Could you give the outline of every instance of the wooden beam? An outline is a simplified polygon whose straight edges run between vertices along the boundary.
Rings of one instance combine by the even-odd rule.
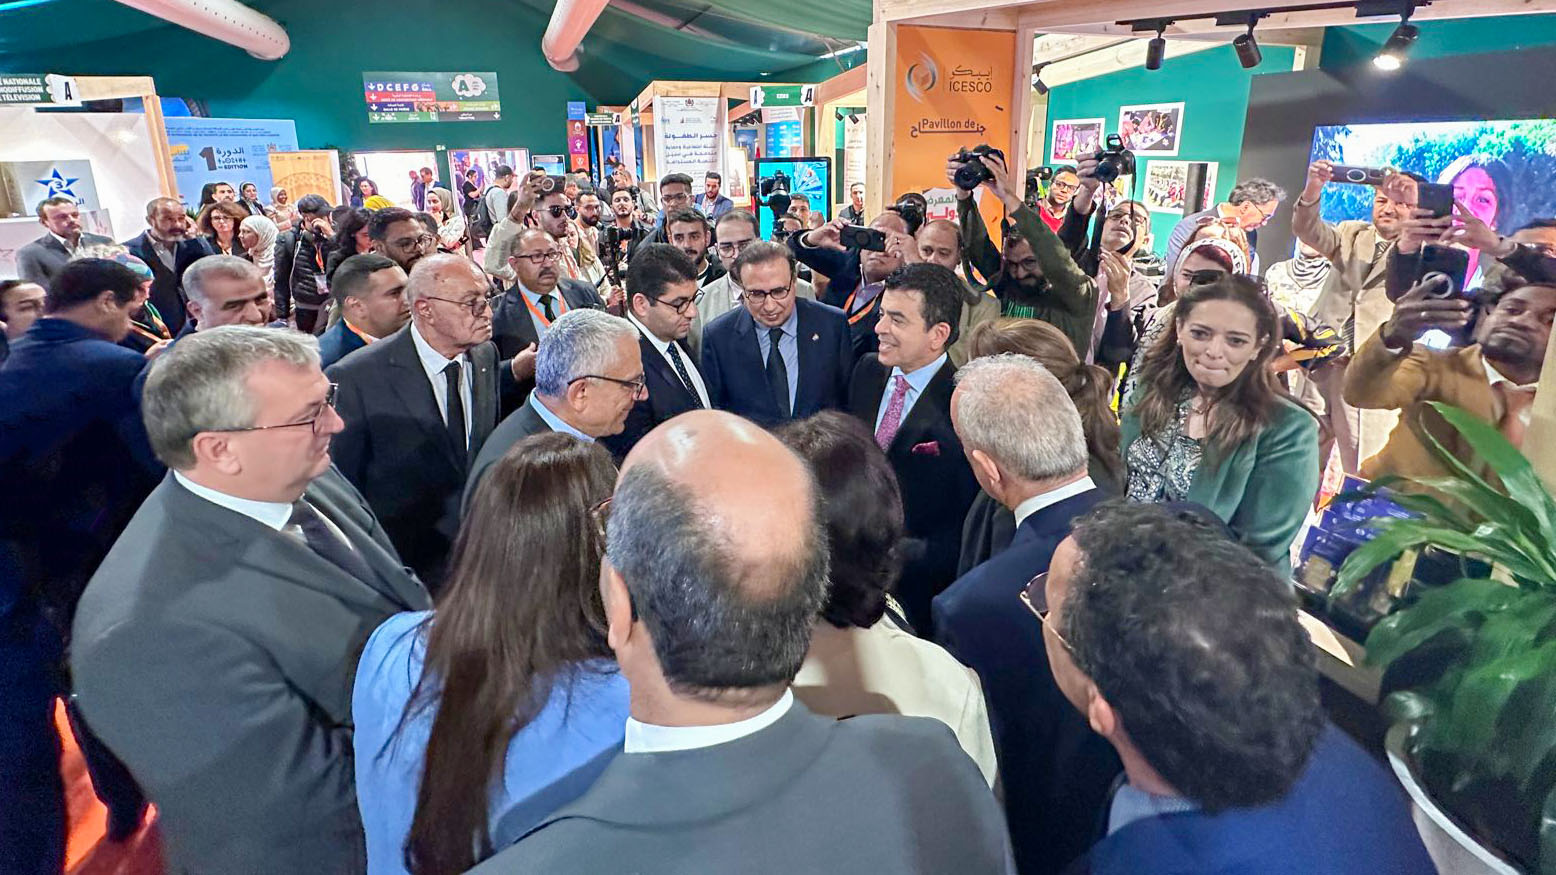
[[[150,137],[151,145],[156,164],[159,188],[164,196],[177,198],[179,194],[174,173],[170,144],[166,133],[164,116],[160,106],[160,98],[148,89],[148,93],[137,95],[142,99],[144,114]]]
[[[854,94],[865,91],[868,86],[868,64],[861,64],[817,84],[814,101],[817,106],[838,102]],[[880,63],[887,63],[884,58]]]
[[[76,78],[79,96],[83,101],[134,98],[157,93],[153,78],[149,76],[81,76]]]
[[[891,138],[895,108],[894,101],[896,42],[896,24],[878,19],[868,30],[868,56],[879,61],[867,65],[866,137],[868,146],[866,153],[866,213],[871,216],[878,215],[893,195],[890,191],[893,153]]]
[[[1040,0],[1037,4],[1026,0],[949,0],[874,0],[875,22],[891,21],[898,22],[910,21],[917,24],[931,23],[921,19],[944,15],[964,15],[1013,7],[1062,2],[1062,0]],[[956,26],[934,21],[937,26]],[[872,53],[871,57],[881,57]]]
[[[1017,171],[1033,165],[1028,159],[1028,139],[1031,128],[1034,100],[1037,96],[1031,85],[1030,73],[1035,45],[1035,33],[1029,30],[1019,30],[1017,35],[1012,94],[1009,137],[1010,153],[1007,157],[1007,165],[1014,179]]]
[[[982,30],[1019,30],[1019,12],[1013,7],[990,9],[949,12],[914,18],[909,24],[946,28],[977,29]]]

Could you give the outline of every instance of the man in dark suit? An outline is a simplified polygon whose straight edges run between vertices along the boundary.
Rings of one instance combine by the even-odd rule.
[[[879,317],[880,294],[886,278],[905,263],[901,253],[915,246],[902,215],[889,210],[876,217],[869,225],[887,236],[885,251],[850,249],[842,244],[840,234],[846,223],[838,218],[817,229],[789,235],[788,245],[799,261],[830,280],[820,302],[845,310],[857,358],[877,349],[874,327]]]
[[[560,315],[541,340],[535,361],[535,387],[523,405],[502,420],[474,460],[464,491],[462,506],[466,506],[486,471],[524,437],[549,430],[564,433],[589,442],[622,433],[634,405],[643,400],[645,391],[644,353],[640,353],[640,335],[630,322],[600,310],[581,308]]]
[[[79,597],[92,573],[156,481],[157,472],[130,386],[146,359],[116,343],[130,331],[130,316],[143,302],[140,277],[124,265],[101,259],[81,259],[60,270],[45,301],[45,312],[13,346],[0,377],[0,529],[0,870],[60,872],[64,860],[65,808],[59,769],[60,742],[54,724],[54,697],[69,694],[61,685],[64,644]],[[95,757],[88,760],[98,792],[110,808],[110,826],[122,837],[137,826],[145,802],[132,782],[100,768]]]
[[[158,359],[143,400],[152,446],[171,471],[141,507],[89,583],[76,619],[71,660],[80,706],[96,733],[122,758],[156,805],[171,872],[363,872],[365,856],[353,780],[350,695],[357,658],[368,635],[391,613],[429,608],[428,594],[403,565],[360,494],[330,465],[330,437],[344,426],[332,407],[335,391],[319,368],[315,341],[299,333],[231,325],[190,335]]]
[[[16,250],[18,277],[49,289],[53,279],[83,246],[112,245],[113,241],[107,237],[83,232],[79,208],[73,197],[53,196],[39,203],[36,210],[39,221],[46,229],[46,234]]]
[[[1151,872],[1371,875],[1436,872],[1412,820],[1407,799],[1389,772],[1325,718],[1309,635],[1301,628],[1291,587],[1206,511],[1123,502],[1106,505],[1075,523],[1073,532],[1055,551],[1050,572],[1028,589],[1034,622],[1040,625],[1052,675],[1063,695],[1118,751],[1125,771],[1095,832],[1099,839],[1074,871],[1105,875]]]
[[[655,426],[684,412],[712,407],[707,387],[685,343],[702,294],[698,289],[695,266],[690,258],[670,244],[646,244],[635,253],[626,282],[629,294],[627,319],[638,332],[641,361],[648,396],[634,403],[621,433],[603,440],[615,456],[622,457]]]
[[[346,425],[332,440],[332,454],[341,473],[360,489],[404,560],[435,593],[440,584],[459,519],[459,502],[471,459],[476,458],[497,420],[498,366],[496,350],[490,342],[491,321],[486,278],[473,261],[458,255],[435,255],[420,260],[412,270],[406,289],[412,312],[410,324],[398,333],[333,365],[327,375],[340,385],[338,408]]]
[[[717,171],[708,171],[705,176],[705,192],[694,197],[694,207],[704,215],[711,222],[716,224],[722,216],[734,209],[733,200],[721,194],[722,177]]]
[[[394,261],[377,253],[365,253],[346,258],[338,265],[330,286],[330,293],[341,309],[341,318],[320,336],[321,365],[326,369],[352,352],[398,332],[411,317],[405,293],[408,276]]]
[[[794,256],[779,244],[756,241],[747,246],[733,263],[735,278],[742,290],[743,307],[731,310],[707,324],[702,340],[702,370],[713,406],[745,417],[766,426],[845,406],[855,357],[846,318],[837,308],[799,297],[794,292],[797,277]]]
[[[1071,520],[1089,511],[1105,497],[1087,474],[1088,452],[1079,414],[1061,383],[1037,362],[1025,356],[1006,354],[975,359],[958,371],[951,409],[953,423],[973,472],[984,491],[1015,514],[1018,526],[1009,546],[956,581],[932,601],[936,641],[979,674],[987,703],[1001,772],[1005,809],[1018,866],[1023,875],[1056,873],[1085,851],[1119,765],[1117,754],[1064,699],[1048,672],[1040,627],[1017,601],[1032,578],[1046,570],[1055,547],[1069,532]]]
[[[955,339],[966,287],[955,274],[940,265],[921,263],[907,266],[885,280],[879,303],[880,320],[875,324],[881,351],[864,356],[854,371],[849,390],[848,411],[864,420],[891,461],[903,495],[908,542],[906,561],[895,592],[911,623],[922,636],[931,634],[930,601],[955,578],[961,526],[978,487],[951,422],[950,406],[955,370],[945,351]]]
[[[506,261],[514,272],[517,281],[493,303],[493,341],[512,381],[505,377],[503,396],[503,412],[516,409],[533,386],[536,348],[554,321],[561,315],[573,309],[583,308],[604,309],[605,303],[589,283],[564,277],[562,270],[563,249],[554,237],[539,228],[526,228],[516,237]]]
[[[789,690],[807,652],[812,627],[826,597],[828,557],[816,486],[803,460],[749,422],[718,411],[694,411],[665,424],[641,441],[625,461],[612,501],[601,586],[610,643],[633,694],[624,747],[583,797],[538,819],[516,844],[476,868],[479,873],[630,871],[644,873],[791,871],[795,872],[1002,873],[1010,871],[1009,847],[997,805],[975,765],[943,723],[927,718],[873,715],[838,721],[813,715]]]
[[[146,209],[147,230],[123,244],[133,254],[146,263],[153,273],[153,282],[149,296],[150,303],[156,307],[169,331],[175,336],[181,332],[186,318],[186,301],[182,279],[177,269],[179,264],[186,264],[213,253],[207,240],[201,236],[190,237],[191,229],[188,216],[176,198],[158,197],[149,202]]]

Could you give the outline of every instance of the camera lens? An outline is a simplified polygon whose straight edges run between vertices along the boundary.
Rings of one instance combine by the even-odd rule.
[[[1362,183],[1366,181],[1366,173],[1362,170],[1358,168],[1352,168],[1347,171],[1346,180],[1351,183]]]

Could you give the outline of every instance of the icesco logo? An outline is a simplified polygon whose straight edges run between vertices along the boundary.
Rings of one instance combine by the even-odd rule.
[[[452,89],[457,96],[468,99],[478,97],[486,91],[486,85],[483,79],[477,75],[465,73],[456,75],[452,80],[451,85]]]
[[[906,71],[904,85],[910,96],[919,101],[924,100],[926,93],[933,89],[938,81],[939,75],[937,66],[934,60],[925,53],[921,53],[919,61],[909,66]]]

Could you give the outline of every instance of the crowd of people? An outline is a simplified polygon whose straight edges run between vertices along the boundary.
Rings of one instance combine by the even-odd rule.
[[[1521,443],[1556,308],[1556,220],[1500,236],[1463,207],[1447,218],[1419,208],[1407,173],[1378,188],[1372,222],[1323,223],[1315,206],[1332,170],[1318,161],[1291,209],[1301,254],[1260,276],[1254,239],[1288,194],[1257,178],[1178,226],[1157,256],[1143,204],[1117,198],[1088,157],[1029,199],[998,155],[984,155],[982,192],[958,187],[956,218],[929,220],[914,192],[870,217],[860,187],[834,221],[795,196],[764,241],[757,213],[723,195],[721,176],[666,175],[649,193],[620,167],[603,184],[498,166],[487,189],[418,178],[416,211],[384,202],[371,180],[358,180],[346,205],[214,184],[193,218],[171,197],[147,204],[145,233],[120,245],[84,232],[75,202],[51,197],[36,209],[46,233],[19,253],[20,278],[0,282],[0,463],[0,869],[58,874],[64,862],[64,805],[53,703],[62,697],[116,840],[136,833],[153,802],[171,869],[194,872],[1128,872],[1432,872],[1398,789],[1382,767],[1327,721],[1291,584],[1291,552],[1329,460],[1362,475],[1432,473],[1430,400],[1459,404]],[[1429,246],[1477,249],[1486,279],[1473,293],[1445,295],[1419,267]]]

